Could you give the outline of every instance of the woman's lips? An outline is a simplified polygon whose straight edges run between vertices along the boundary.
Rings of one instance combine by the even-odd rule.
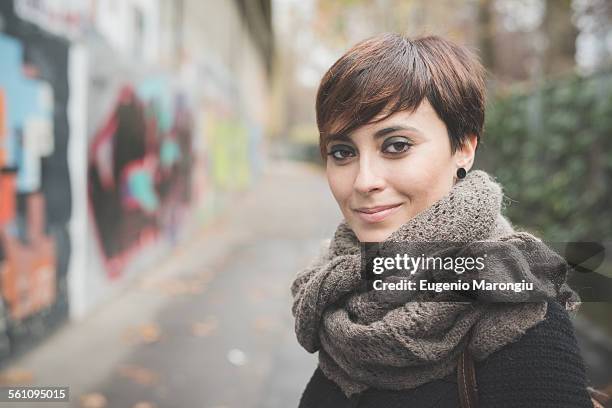
[[[358,217],[364,221],[370,223],[374,223],[382,221],[397,211],[401,204],[395,204],[393,205],[381,206],[366,208],[361,208],[354,210]]]

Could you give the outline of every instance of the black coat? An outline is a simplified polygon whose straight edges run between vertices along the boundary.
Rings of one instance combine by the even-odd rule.
[[[480,408],[507,408],[530,407],[570,408],[592,407],[586,387],[585,370],[584,365],[569,316],[562,306],[550,301],[545,320],[528,330],[517,342],[509,344],[492,354],[486,360],[475,363]],[[336,384],[330,380],[317,368],[302,396],[299,408],[336,408],[351,407],[368,408],[459,407],[456,371],[445,378],[432,381],[410,390],[395,391],[368,389],[347,399]]]

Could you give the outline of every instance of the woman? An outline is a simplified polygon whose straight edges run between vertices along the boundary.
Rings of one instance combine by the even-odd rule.
[[[524,232],[516,232],[501,214],[503,193],[500,186],[483,171],[470,171],[483,129],[485,109],[484,69],[469,51],[437,36],[411,39],[395,34],[383,34],[357,44],[338,60],[323,77],[317,95],[316,107],[321,152],[326,162],[327,181],[344,217],[327,249],[313,264],[298,274],[292,287],[296,334],[301,345],[309,352],[319,352],[319,365],[302,395],[299,407],[459,407],[457,359],[465,349],[474,359],[479,407],[592,407],[586,387],[584,366],[568,314],[578,308],[579,298],[565,283],[566,273],[565,263],[536,238]],[[407,301],[410,295],[400,292],[392,295],[362,289],[360,242],[409,242],[413,241],[530,243],[535,245],[536,251],[492,270],[509,274],[517,270],[546,294],[548,301],[511,303],[429,302]]]

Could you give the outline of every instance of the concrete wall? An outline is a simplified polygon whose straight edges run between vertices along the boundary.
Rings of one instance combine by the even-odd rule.
[[[252,39],[243,14],[233,1],[158,0],[40,1],[14,0],[0,5],[0,228],[0,361],[41,340],[68,318],[79,319],[106,301],[137,276],[142,276],[175,246],[218,215],[235,191],[251,186],[262,166],[268,99],[268,76],[264,54]]]

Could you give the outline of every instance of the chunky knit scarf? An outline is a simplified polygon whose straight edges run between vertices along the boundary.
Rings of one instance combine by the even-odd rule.
[[[295,318],[295,330],[299,342],[310,353],[319,352],[319,366],[326,376],[337,384],[347,396],[372,388],[395,390],[410,389],[435,379],[447,377],[455,368],[457,359],[463,348],[467,346],[475,360],[481,360],[508,343],[515,341],[528,329],[544,319],[547,308],[547,301],[503,303],[429,301],[411,301],[408,294],[391,294],[374,290],[364,290],[361,268],[361,249],[359,241],[346,222],[341,222],[328,248],[307,268],[299,272],[291,288],[294,300],[292,311]],[[558,301],[569,311],[575,312],[580,304],[579,297],[565,283],[568,267],[564,260],[536,238],[526,232],[516,232],[501,214],[503,190],[486,172],[476,170],[455,184],[448,194],[395,231],[385,242],[430,242],[434,241],[471,242],[477,241],[498,242],[535,243],[538,249],[519,259],[514,255],[513,262],[489,268],[490,280],[504,281],[500,274],[515,274],[534,283],[537,290]]]

